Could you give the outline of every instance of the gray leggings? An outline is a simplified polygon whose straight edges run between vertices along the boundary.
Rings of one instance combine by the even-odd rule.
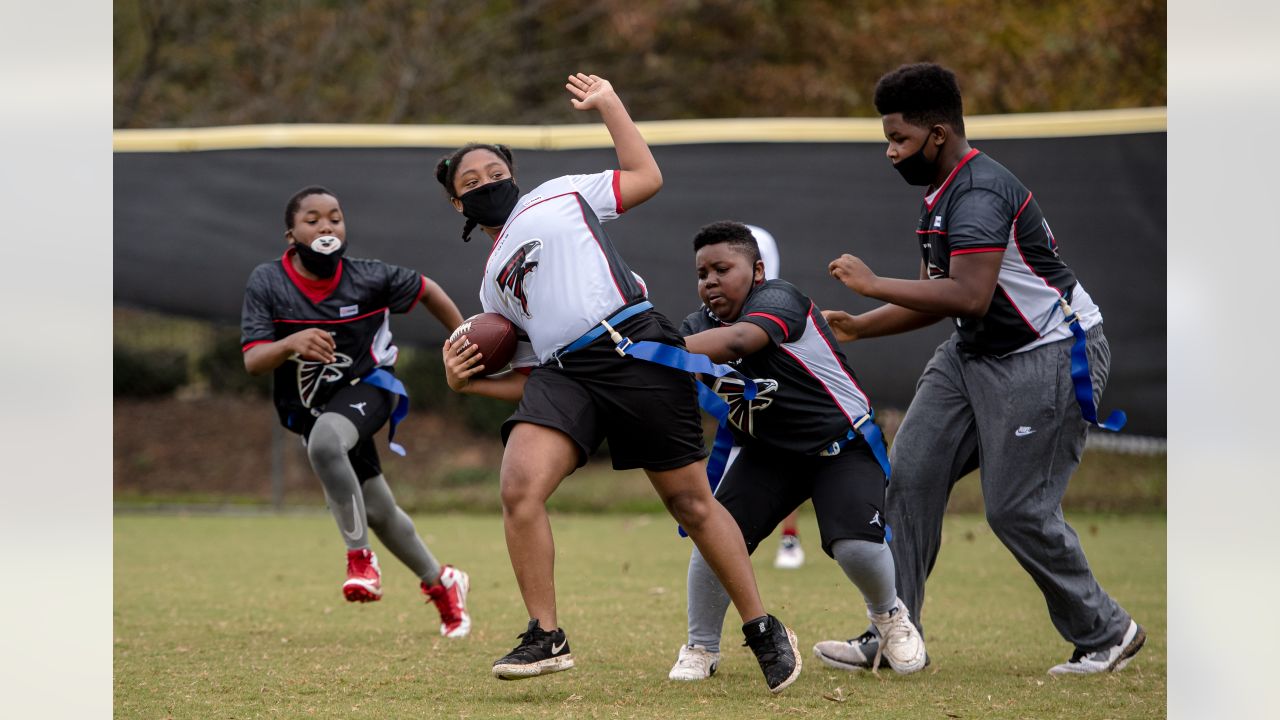
[[[347,455],[359,440],[359,431],[350,420],[336,413],[324,413],[318,418],[307,439],[308,456],[314,470],[322,483],[328,504],[349,550],[369,547],[367,531],[370,527],[387,548],[422,580],[430,584],[436,584],[441,566],[418,535],[411,519],[396,503],[384,476],[379,475],[360,483]]]
[[[832,553],[837,562],[861,593],[868,610],[879,613],[887,612],[895,606],[897,597],[894,585],[894,568],[893,557],[887,544],[853,539],[840,539],[832,543]],[[719,652],[721,633],[730,598],[696,547],[692,552],[688,572],[688,644],[706,647],[710,652]]]

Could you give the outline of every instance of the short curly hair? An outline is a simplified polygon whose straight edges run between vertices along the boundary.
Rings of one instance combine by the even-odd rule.
[[[709,245],[728,243],[730,247],[744,256],[753,264],[761,260],[758,244],[753,233],[746,225],[738,222],[725,220],[711,223],[700,228],[693,241],[694,253]]]
[[[965,136],[962,98],[955,74],[949,69],[933,63],[917,63],[902,66],[880,78],[874,90],[874,103],[878,112],[883,116],[901,112],[905,121],[917,126],[928,127],[938,124],[947,124],[961,137]]]

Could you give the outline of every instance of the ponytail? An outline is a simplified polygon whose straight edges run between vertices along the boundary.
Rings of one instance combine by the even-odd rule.
[[[435,176],[437,180],[444,188],[449,198],[454,199],[458,197],[454,189],[453,182],[457,173],[457,168],[463,158],[473,150],[487,150],[501,157],[506,163],[510,172],[514,176],[515,168],[513,156],[509,147],[503,144],[487,144],[475,142],[470,142],[438,161],[435,171]],[[469,242],[471,233],[479,224],[469,219],[465,222],[462,232],[462,238],[464,242]]]

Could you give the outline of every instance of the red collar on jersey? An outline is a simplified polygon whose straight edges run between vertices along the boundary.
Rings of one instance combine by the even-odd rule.
[[[311,280],[299,274],[293,266],[290,258],[297,252],[293,247],[289,247],[282,256],[281,261],[286,274],[299,290],[313,303],[319,303],[329,296],[337,287],[343,274],[344,262],[339,260],[338,268],[332,277],[315,280]]]
[[[942,185],[936,191],[926,194],[925,202],[927,210],[932,211],[937,202],[955,177],[959,170],[972,159],[978,155],[979,151],[975,148],[971,148],[971,150],[964,156],[950,173]]]

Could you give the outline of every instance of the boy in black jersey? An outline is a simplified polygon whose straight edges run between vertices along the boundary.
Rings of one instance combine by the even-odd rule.
[[[918,280],[877,277],[860,259],[848,253],[830,263],[830,274],[855,292],[887,303],[864,314],[826,313],[841,342],[915,330],[948,317],[955,322],[956,333],[939,347],[924,372],[892,447],[894,477],[887,496],[900,593],[919,623],[926,579],[939,551],[943,515],[952,484],[979,465],[988,524],[1042,590],[1054,626],[1076,649],[1070,661],[1049,668],[1050,674],[1110,672],[1122,669],[1144,644],[1145,631],[1096,583],[1075,532],[1064,521],[1060,502],[1082,454],[1090,416],[1108,376],[1110,355],[1098,307],[1059,255],[1057,242],[1034,197],[1012,173],[966,142],[960,93],[954,74],[936,64],[905,65],[881,78],[874,93],[894,167],[909,184],[928,187],[916,232],[922,258]],[[1066,322],[1067,306],[1077,312],[1085,335],[1090,378],[1081,377],[1080,396],[1071,378],[1073,335]]]
[[[869,441],[854,428],[872,422],[869,402],[815,304],[796,287],[781,279],[766,280],[758,245],[748,225],[724,221],[704,226],[693,239],[699,294],[705,305],[685,319],[682,329],[688,349],[732,366],[756,382],[758,393],[753,400],[744,400],[742,381],[721,377],[712,387],[730,406],[729,423],[741,450],[715,494],[737,522],[750,553],[802,502],[813,499],[824,552],[834,558],[863,595],[867,615],[885,638],[882,655],[898,673],[911,673],[925,667],[925,645],[895,590],[893,557],[885,541],[884,502],[887,471],[876,458],[871,442],[883,444],[877,436]],[[730,598],[695,547],[689,563],[688,639],[668,677],[674,680],[701,680],[713,674],[718,666],[720,632]],[[814,647],[816,657],[839,668],[855,669],[865,657],[849,655],[843,642]]]
[[[414,271],[377,261],[344,257],[347,247],[344,217],[337,198],[323,187],[311,186],[296,193],[285,207],[287,249],[280,259],[256,266],[249,279],[242,309],[242,345],[246,370],[253,375],[274,372],[274,400],[282,425],[303,437],[313,469],[323,484],[327,501],[347,545],[347,577],[342,592],[349,602],[378,601],[382,595],[380,570],[366,531],[371,528],[391,551],[420,578],[422,591],[436,605],[441,617],[441,635],[453,638],[467,636],[471,623],[465,604],[469,581],[467,574],[449,565],[441,566],[419,537],[409,516],[397,505],[382,473],[372,436],[391,418],[391,434],[407,406],[402,387],[390,372],[399,353],[391,341],[390,314],[407,312],[421,302],[449,331],[463,321],[450,297],[433,281]]]

